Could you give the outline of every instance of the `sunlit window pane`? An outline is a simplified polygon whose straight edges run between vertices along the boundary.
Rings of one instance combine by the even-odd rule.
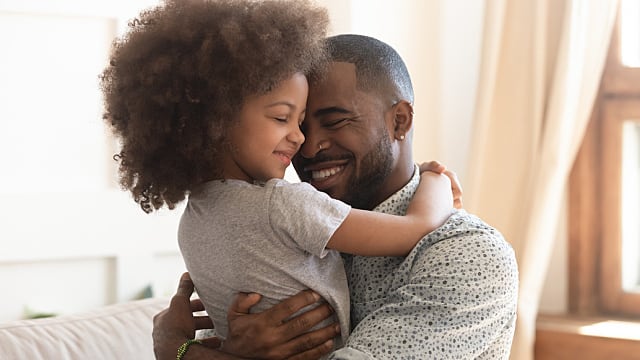
[[[621,61],[624,66],[631,67],[640,67],[640,0],[621,0],[620,25],[620,34],[621,56]]]
[[[623,125],[623,139],[622,178],[622,230],[623,286],[626,291],[640,291],[640,221],[638,220],[640,215],[640,122],[636,121],[626,121]]]

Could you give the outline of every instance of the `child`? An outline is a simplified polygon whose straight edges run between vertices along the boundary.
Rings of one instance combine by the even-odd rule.
[[[335,309],[345,340],[349,330],[349,297],[343,265],[338,251],[369,256],[405,256],[419,239],[443,223],[452,211],[453,201],[448,178],[433,172],[423,172],[420,186],[405,216],[395,216],[353,209],[304,183],[290,184],[282,179],[286,168],[305,140],[300,128],[304,118],[308,89],[307,76],[322,67],[326,59],[322,43],[328,21],[326,11],[303,1],[195,0],[168,3],[143,13],[127,35],[115,44],[110,67],[104,71],[103,78],[107,119],[121,142],[123,150],[119,153],[121,185],[131,192],[144,211],[149,212],[166,205],[171,209],[188,195],[189,199],[181,220],[178,238],[184,260],[218,335],[223,338],[227,335],[226,311],[235,292],[260,292],[264,298],[252,311],[259,311],[306,288],[315,290]]]

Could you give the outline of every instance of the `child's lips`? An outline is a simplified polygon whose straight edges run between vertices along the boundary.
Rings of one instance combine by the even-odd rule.
[[[274,155],[275,155],[284,163],[288,166],[291,162],[292,156],[296,153],[279,151],[274,151]]]

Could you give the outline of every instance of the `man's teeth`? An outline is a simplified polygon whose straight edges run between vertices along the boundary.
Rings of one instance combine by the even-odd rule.
[[[311,172],[312,178],[313,180],[323,179],[342,171],[343,167],[341,165],[340,167],[336,167],[325,169],[313,171]]]

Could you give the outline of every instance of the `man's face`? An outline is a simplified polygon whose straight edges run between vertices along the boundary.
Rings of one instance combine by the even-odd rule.
[[[306,140],[298,153],[293,159],[293,163],[301,180],[308,182],[318,189],[357,208],[370,209],[390,195],[384,190],[385,183],[396,162],[391,146],[392,104],[373,93],[365,93],[356,88],[355,64],[340,62],[333,62],[325,78],[320,82],[310,85],[306,115],[303,125]]]

